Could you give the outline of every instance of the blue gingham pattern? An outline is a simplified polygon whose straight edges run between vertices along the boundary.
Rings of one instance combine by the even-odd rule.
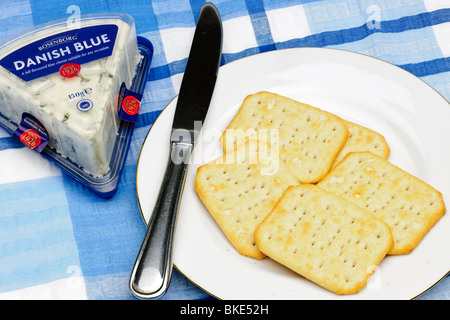
[[[0,129],[0,299],[135,299],[128,290],[128,278],[145,231],[136,200],[135,181],[136,166],[141,146],[148,131],[160,112],[178,92],[200,8],[205,1],[197,0],[118,0],[113,2],[88,0],[2,0],[0,12],[0,41],[35,25],[71,16],[71,6],[76,5],[82,14],[100,12],[127,12],[135,18],[138,34],[147,38],[153,43],[155,51],[151,71],[148,78],[140,114],[118,191],[111,200],[101,199],[15,140]],[[450,2],[445,0],[213,0],[223,18],[224,36],[222,64],[257,53],[295,47],[329,47],[359,52],[385,60],[403,68],[424,80],[448,100],[450,99]],[[212,299],[209,295],[197,287],[175,270],[169,291],[162,299]],[[446,277],[437,285],[418,299],[450,299],[450,278]]]

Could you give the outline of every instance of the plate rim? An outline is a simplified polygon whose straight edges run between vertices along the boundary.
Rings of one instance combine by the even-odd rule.
[[[377,57],[371,56],[367,54],[338,48],[316,47],[298,47],[294,48],[285,48],[252,54],[232,61],[220,66],[220,69],[224,68],[236,62],[241,62],[246,59],[250,59],[256,56],[272,54],[282,51],[303,51],[307,50],[332,51],[341,52],[345,54],[354,54],[378,61],[389,65],[400,71],[410,75],[424,84],[429,88],[440,96],[445,102],[450,103],[440,92],[424,80],[409,71],[402,68],[401,67],[390,62]],[[145,226],[147,227],[147,222],[144,216],[139,195],[138,186],[139,165],[140,163],[142,152],[154,125],[160,118],[172,103],[179,97],[177,93],[164,107],[158,115],[153,123],[150,127],[144,139],[137,159],[136,172],[136,179],[135,186],[138,205],[140,214]],[[185,277],[199,288],[216,299],[222,300],[223,298],[219,297],[208,290],[204,288],[193,280],[186,274],[174,263],[173,266]],[[413,300],[420,296],[432,288],[450,274],[450,268],[446,273],[435,282],[421,292],[408,299]]]

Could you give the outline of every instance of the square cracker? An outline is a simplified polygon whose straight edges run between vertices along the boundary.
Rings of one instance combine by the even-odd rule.
[[[270,212],[288,186],[300,184],[295,177],[278,158],[277,149],[265,143],[250,140],[236,149],[215,160],[200,167],[197,172],[195,180],[195,189],[199,197],[209,212],[231,243],[241,254],[258,259],[262,259],[266,256],[255,246],[254,231],[263,218]]]
[[[387,159],[390,153],[390,149],[385,139],[382,135],[377,132],[365,127],[349,121],[345,120],[344,121],[349,132],[349,135],[347,140],[337,157],[332,167],[335,167],[339,162],[343,160],[346,155],[351,152],[358,152],[369,151],[385,159]]]
[[[421,180],[404,171],[386,160],[369,152],[357,152],[348,154],[318,185],[322,188],[368,210],[388,224],[393,235],[394,245],[388,254],[408,254],[415,248],[426,234],[445,212],[445,206],[441,194],[436,190]]]
[[[393,242],[391,233],[387,225],[367,211],[314,185],[304,185],[289,187],[271,213],[267,216],[256,230],[255,235],[257,245],[266,255],[312,281],[329,290],[338,294],[349,294],[358,292],[366,285],[369,278],[391,247]]]
[[[225,152],[229,152],[238,145],[249,139],[261,140],[280,147],[280,158],[302,183],[315,183],[326,175],[346,141],[348,136],[348,130],[343,120],[332,114],[322,110],[279,95],[268,92],[260,92],[246,97],[237,113],[221,136],[220,141]]]

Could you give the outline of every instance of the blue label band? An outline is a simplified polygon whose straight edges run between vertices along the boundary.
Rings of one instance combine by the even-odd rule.
[[[142,99],[143,94],[136,93],[132,91],[127,89],[125,83],[122,83],[119,94],[118,106],[119,108],[119,117],[124,120],[130,122],[136,122],[137,120],[140,108],[140,102]]]
[[[60,71],[60,69],[64,64],[71,63],[82,64],[109,56],[111,55],[113,51],[118,29],[118,25],[100,25],[81,28],[68,31],[44,38],[27,45],[11,53],[0,60],[0,65],[25,81],[28,81]]]
[[[49,141],[49,135],[47,131],[41,122],[37,118],[32,115],[28,113],[23,113],[21,121],[13,136],[20,140],[25,145],[39,153],[45,148]]]

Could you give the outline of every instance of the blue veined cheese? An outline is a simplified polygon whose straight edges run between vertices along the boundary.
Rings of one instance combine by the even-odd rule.
[[[37,44],[30,54],[24,57],[15,55],[9,69],[0,67],[0,114],[18,125],[24,112],[28,112],[40,120],[49,133],[50,141],[47,147],[53,148],[64,157],[69,158],[89,174],[95,177],[102,177],[110,171],[109,165],[120,123],[117,107],[119,90],[123,82],[129,89],[141,57],[139,53],[134,22],[130,16],[124,15],[126,19],[120,17],[114,18],[82,19],[77,29],[62,23],[27,35],[0,48],[0,61],[24,47],[33,47],[29,44]],[[58,71],[45,75],[46,69],[56,68],[91,56],[97,56],[112,49],[111,55],[91,61],[80,63],[80,72],[72,78],[63,77]],[[81,39],[82,32],[91,36],[89,27],[99,34],[93,33],[91,37]],[[114,31],[112,35],[102,31],[103,26],[107,26]],[[40,39],[50,39],[44,43],[38,43]],[[32,79],[25,78],[34,74],[36,78]]]

